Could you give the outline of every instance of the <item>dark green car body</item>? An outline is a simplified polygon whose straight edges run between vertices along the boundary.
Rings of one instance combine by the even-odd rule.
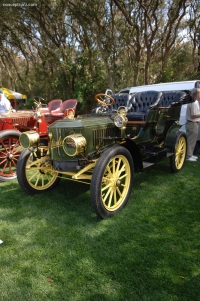
[[[181,126],[178,121],[182,104],[192,100],[185,94],[182,98],[168,106],[161,106],[158,101],[149,107],[146,120],[137,120],[141,112],[136,112],[136,121],[132,115],[130,121],[127,117],[128,109],[123,107],[119,106],[117,110],[109,111],[104,109],[89,115],[84,115],[57,121],[49,126],[48,133],[48,145],[44,146],[40,145],[39,137],[35,137],[35,132],[26,132],[21,135],[20,140],[23,147],[29,148],[22,153],[18,162],[17,174],[20,186],[28,193],[32,194],[51,189],[55,187],[58,182],[58,178],[64,178],[85,183],[90,184],[92,207],[100,218],[106,218],[116,213],[124,207],[129,199],[133,183],[133,175],[134,171],[141,171],[157,162],[168,157],[170,158],[170,168],[172,172],[178,172],[184,167],[187,145],[187,141],[185,133],[181,131]],[[37,175],[34,176],[33,170],[37,170]]]

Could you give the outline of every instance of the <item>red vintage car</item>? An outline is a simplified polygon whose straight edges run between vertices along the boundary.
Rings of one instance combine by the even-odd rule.
[[[43,107],[40,101],[39,102],[35,102],[36,106],[36,110],[21,110],[14,112],[5,113],[0,113],[0,181],[8,181],[12,180],[16,178],[16,169],[17,163],[21,150],[19,139],[20,134],[25,131],[33,130],[39,133],[41,140],[42,145],[47,143],[47,138],[48,126],[58,119],[62,119],[67,117],[70,118],[74,116],[77,104],[77,100],[73,99],[69,99],[63,102],[59,99],[56,99],[49,102],[47,106]]]

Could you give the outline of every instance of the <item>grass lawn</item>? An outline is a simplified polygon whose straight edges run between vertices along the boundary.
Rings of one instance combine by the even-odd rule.
[[[17,180],[0,184],[0,239],[4,241],[0,246],[0,301],[7,301],[51,301],[123,301],[200,301],[200,213],[200,158],[198,162],[186,162],[185,168],[178,174],[170,174],[168,160],[163,161],[143,173],[135,174],[135,178],[131,198],[125,209],[110,219],[106,220],[99,220],[91,210],[89,186],[62,180],[58,187],[53,191],[33,196],[26,195],[18,185]]]

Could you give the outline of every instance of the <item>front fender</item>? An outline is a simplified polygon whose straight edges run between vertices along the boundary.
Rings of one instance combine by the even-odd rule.
[[[130,153],[132,157],[134,165],[134,169],[137,171],[143,171],[143,163],[141,154],[140,149],[136,143],[132,140],[130,139],[126,139],[121,145],[125,147]]]
[[[21,133],[20,131],[14,129],[10,129],[8,130],[4,130],[0,131],[0,135],[1,139],[2,137],[13,136],[19,137]]]

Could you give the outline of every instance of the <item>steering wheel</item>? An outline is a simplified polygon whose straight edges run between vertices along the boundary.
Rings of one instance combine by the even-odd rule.
[[[45,100],[41,97],[39,96],[35,96],[34,98],[34,102],[36,109],[37,110],[43,107],[44,105],[46,107],[48,105],[44,104]]]
[[[40,102],[45,102],[45,99],[39,96],[34,96],[34,100]]]
[[[100,104],[103,106],[109,106],[113,105],[115,101],[110,95],[101,93],[100,94],[96,94],[95,96],[95,100]],[[111,101],[110,103],[107,101]]]
[[[42,103],[40,101],[36,101],[35,99],[34,103],[36,107],[36,110],[42,107]]]

